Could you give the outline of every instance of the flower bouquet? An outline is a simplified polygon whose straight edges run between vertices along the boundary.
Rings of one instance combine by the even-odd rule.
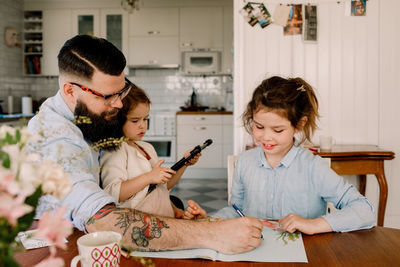
[[[62,200],[70,191],[72,187],[72,182],[63,170],[61,166],[50,160],[40,161],[39,154],[29,154],[27,145],[28,139],[34,141],[28,134],[26,127],[20,129],[7,126],[0,126],[0,133],[0,243],[0,266],[19,266],[13,256],[14,252],[21,248],[15,240],[19,232],[28,230],[33,223],[35,212],[39,199],[42,194],[50,194]],[[43,239],[50,243],[50,256],[36,266],[64,266],[63,259],[55,257],[56,251],[56,247],[65,248],[64,240],[72,231],[72,226],[71,222],[63,218],[66,210],[64,206],[52,214],[45,212],[42,216],[38,224],[38,228],[34,235],[35,237]]]

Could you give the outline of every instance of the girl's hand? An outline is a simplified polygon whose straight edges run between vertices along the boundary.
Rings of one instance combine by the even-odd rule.
[[[164,160],[160,160],[153,168],[148,174],[150,179],[150,184],[164,184],[168,182],[172,177],[172,175],[176,173],[175,171],[169,168],[164,167],[160,166],[164,163]]]
[[[174,205],[172,201],[171,200],[171,205],[173,209],[174,213],[174,217],[177,219],[183,219],[184,217],[184,210],[178,208]]]
[[[201,153],[198,154],[191,159],[186,163],[186,166],[191,166],[197,163],[198,160],[201,155]],[[184,157],[188,157],[190,154],[190,152],[195,148],[191,149],[185,152]]]
[[[188,200],[188,206],[184,213],[183,218],[186,219],[203,219],[207,218],[207,216],[206,211],[199,206],[196,202],[192,200]]]
[[[297,230],[306,234],[312,235],[313,234],[327,232],[331,232],[332,230],[330,226],[325,219],[321,217],[313,219],[307,219],[295,214],[290,214],[285,217],[279,221],[281,229],[290,233],[292,233]]]

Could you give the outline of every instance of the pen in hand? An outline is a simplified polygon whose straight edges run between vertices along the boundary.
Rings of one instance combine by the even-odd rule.
[[[238,213],[240,217],[245,217],[245,216],[241,210],[233,203],[232,202],[232,206],[234,210]],[[262,233],[261,235],[261,239],[264,240]]]

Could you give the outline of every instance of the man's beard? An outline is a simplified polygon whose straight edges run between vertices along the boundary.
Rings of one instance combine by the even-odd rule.
[[[85,139],[100,149],[109,150],[113,150],[119,146],[120,142],[113,142],[113,140],[121,139],[123,135],[122,130],[122,126],[118,114],[108,120],[104,118],[108,115],[116,113],[118,109],[113,110],[108,112],[104,112],[99,115],[95,114],[88,109],[86,105],[82,102],[78,100],[74,111],[76,126],[81,130],[83,135]],[[105,140],[109,140],[109,142],[105,142]]]

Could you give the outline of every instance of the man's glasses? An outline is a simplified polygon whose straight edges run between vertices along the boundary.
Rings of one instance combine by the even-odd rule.
[[[103,98],[105,99],[105,105],[110,105],[114,104],[117,100],[119,98],[123,99],[123,98],[127,96],[131,89],[135,87],[135,85],[130,81],[126,78],[125,79],[125,85],[123,89],[116,93],[107,95],[104,95],[96,91],[85,86],[81,85],[77,83],[71,82],[70,83],[79,87],[84,91]]]

